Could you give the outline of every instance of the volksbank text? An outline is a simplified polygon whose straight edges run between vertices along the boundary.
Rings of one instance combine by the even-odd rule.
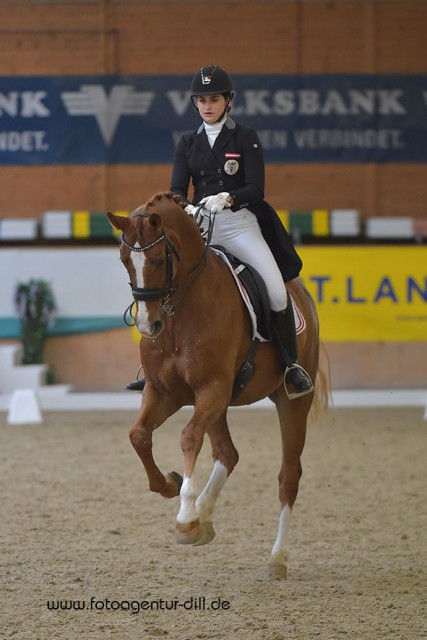
[[[70,599],[58,600],[51,600],[47,601],[47,609],[54,611],[128,611],[135,614],[142,612],[157,611],[175,611],[179,610],[198,611],[216,611],[220,610],[224,611],[230,609],[230,601],[221,597],[211,598],[207,598],[203,596],[193,596],[185,600],[175,599],[166,599],[160,598],[148,600],[131,600],[99,599],[92,597],[88,600],[74,600]]]

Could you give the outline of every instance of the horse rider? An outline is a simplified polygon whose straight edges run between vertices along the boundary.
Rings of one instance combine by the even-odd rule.
[[[299,397],[313,391],[313,384],[308,374],[298,363],[298,349],[294,313],[284,283],[298,276],[303,264],[275,210],[264,199],[265,164],[261,143],[255,130],[238,124],[229,115],[234,94],[233,80],[226,70],[217,66],[204,66],[196,73],[191,83],[191,101],[203,121],[197,130],[183,135],[177,144],[173,165],[170,190],[181,197],[189,214],[195,214],[200,203],[211,214],[216,214],[211,243],[220,245],[239,259],[255,268],[266,283],[271,309],[271,332],[278,346],[283,366],[285,386],[289,397]],[[128,390],[142,390],[145,382],[141,379],[127,384]],[[192,201],[188,198],[190,178],[194,189]]]

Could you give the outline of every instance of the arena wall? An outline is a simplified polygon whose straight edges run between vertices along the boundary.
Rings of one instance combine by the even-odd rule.
[[[50,2],[3,0],[0,4],[0,75],[145,74],[192,74],[198,66],[206,62],[222,65],[234,73],[273,73],[296,74],[325,73],[388,73],[413,74],[427,72],[427,4],[424,0],[260,1],[219,1],[215,3],[215,18],[211,3],[196,0],[181,2],[118,1]],[[327,164],[281,165],[269,165],[267,173],[267,196],[274,207],[295,210],[356,208],[364,215],[424,216],[427,197],[427,167],[423,164]],[[35,216],[48,209],[82,209],[87,210],[132,209],[149,195],[169,186],[170,165],[102,166],[3,167],[1,173],[0,216]]]
[[[427,3],[423,0],[348,0],[218,1],[213,4],[202,0],[140,1],[76,1],[0,0],[0,76],[114,74],[191,74],[203,63],[221,64],[234,73],[376,73],[423,74],[427,72]],[[355,208],[364,216],[405,216],[426,217],[427,165],[426,164],[281,164],[267,166],[267,195],[273,206],[293,210]],[[134,208],[154,192],[168,188],[171,165],[147,165],[2,167],[0,173],[0,217],[36,217],[48,209],[116,210]],[[69,382],[78,388],[118,390],[133,376],[138,363],[137,346],[126,329],[101,333],[48,339],[45,360],[54,366],[58,382]],[[336,343],[328,345],[335,388],[425,386],[426,342],[397,344],[365,343]]]

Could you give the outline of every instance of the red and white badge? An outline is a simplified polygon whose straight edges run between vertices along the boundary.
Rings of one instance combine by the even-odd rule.
[[[224,170],[228,175],[232,175],[236,174],[239,168],[239,164],[238,160],[241,156],[241,154],[236,152],[236,153],[232,152],[228,152],[224,154],[227,159],[224,166]]]

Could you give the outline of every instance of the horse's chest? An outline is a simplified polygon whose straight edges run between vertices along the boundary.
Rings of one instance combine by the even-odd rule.
[[[158,343],[153,342],[148,348],[144,349],[143,357],[144,363],[144,368],[148,369],[162,379],[179,376],[184,369],[186,356],[182,352],[180,348],[172,344],[166,342]]]

